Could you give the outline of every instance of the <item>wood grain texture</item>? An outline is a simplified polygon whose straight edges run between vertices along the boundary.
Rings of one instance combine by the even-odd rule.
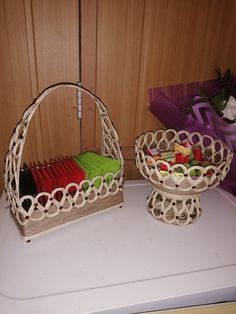
[[[108,107],[109,113],[114,124],[119,133],[120,142],[122,146],[128,146],[133,144],[136,110],[138,84],[139,82],[139,72],[143,22],[144,0],[98,0],[97,47],[97,78],[96,93]],[[99,132],[97,128],[96,137],[96,145],[99,141]]]
[[[180,308],[168,310],[153,311],[149,312],[144,312],[147,314],[235,314],[236,312],[236,303],[234,302],[224,302],[226,303],[216,304],[207,305],[192,307]]]
[[[29,63],[27,49],[27,36],[25,24],[25,17],[23,0],[16,1],[12,0],[2,0],[0,4],[0,38],[1,42],[0,57],[1,80],[0,81],[0,106],[1,110],[0,121],[0,132],[1,136],[0,155],[0,172],[3,173],[4,163],[4,159],[9,146],[10,137],[17,123],[21,118],[23,112],[32,100],[31,82],[29,70]],[[27,160],[37,157],[37,149],[34,144],[35,140],[35,126],[33,121],[30,128],[27,141],[25,147],[24,158]],[[3,182],[1,174],[0,187],[0,191],[3,187]]]
[[[91,61],[94,66],[94,56],[96,60],[95,72],[96,78],[96,93],[108,107],[110,115],[119,134],[121,146],[132,148],[136,136],[148,130],[166,127],[155,118],[149,111],[148,88],[151,87],[211,79],[215,76],[214,68],[218,65],[224,70],[229,67],[236,72],[236,49],[234,37],[236,26],[236,21],[234,17],[236,12],[236,2],[232,0],[221,1],[217,0],[138,0],[134,1],[116,0],[97,0],[93,8],[97,13],[97,27],[91,22],[92,31],[96,36],[96,47],[94,47],[94,53],[90,52],[93,57]],[[95,146],[99,146],[100,140],[99,136],[98,119],[96,120]],[[86,39],[82,37],[82,41],[86,46]],[[86,7],[86,0],[81,1]],[[132,162],[127,158],[127,165]],[[89,47],[93,49],[94,42]],[[129,171],[128,177],[132,177]],[[88,28],[91,23],[87,22]]]
[[[236,21],[234,17],[236,12],[236,2],[232,0],[221,1],[215,0],[168,0],[164,1],[158,0],[147,0],[145,4],[144,30],[140,74],[140,87],[138,91],[138,108],[137,112],[135,133],[137,134],[152,129],[162,127],[161,123],[148,112],[148,98],[147,91],[149,87],[161,86],[194,81],[208,80],[216,76],[214,70],[218,64],[223,69],[230,67],[234,72],[236,69],[236,49],[234,36],[236,28]]]
[[[75,82],[79,82],[79,12],[78,1],[74,0],[67,1],[65,0],[55,0],[49,1],[34,0],[32,3],[32,9],[36,62],[36,72],[39,91],[41,91],[50,85],[60,82],[66,82],[70,81]],[[57,91],[54,94],[50,94],[40,108],[40,118],[42,138],[42,155],[38,157],[40,160],[63,156],[77,154],[80,150],[80,122],[77,118],[76,97],[75,91],[66,89]]]
[[[61,81],[80,81],[80,73],[86,87],[95,92],[107,106],[112,120],[118,132],[122,148],[132,151],[135,137],[144,131],[164,127],[148,110],[148,88],[186,82],[206,80],[215,77],[214,69],[217,64],[224,70],[229,67],[236,73],[236,47],[235,43],[236,21],[236,0],[81,0],[81,34],[79,30],[79,2],[75,0],[1,0],[0,5],[0,37],[1,41],[0,60],[1,73],[3,78],[0,83],[0,104],[1,108],[0,127],[2,142],[0,150],[0,166],[2,171],[4,158],[8,145],[10,134],[27,106],[31,103],[33,98],[48,85]],[[80,144],[81,126],[76,117],[75,93],[71,91],[62,91],[50,97],[40,108],[31,124],[24,151],[23,159],[27,161],[74,154],[80,150],[80,145],[85,149],[92,149],[100,146],[98,119],[95,116],[94,104],[85,101],[82,139]],[[126,158],[128,177],[136,176],[131,157]],[[81,70],[79,65],[80,53],[78,48],[81,43]]]
[[[79,4],[77,0],[70,0],[34,1],[30,0],[8,1],[2,0],[0,6],[0,20],[1,56],[0,60],[1,72],[4,78],[0,84],[0,102],[2,113],[0,120],[2,140],[0,149],[1,167],[1,173],[3,170],[3,159],[6,153],[12,131],[21,117],[25,109],[41,91],[49,85],[62,81],[79,81]],[[31,122],[27,136],[22,159],[27,162],[74,154],[80,152],[80,122],[76,118],[76,97],[73,91],[63,90],[49,97],[36,113]],[[0,190],[3,185],[1,180]]]
[[[40,92],[39,90],[37,73],[36,62],[35,40],[34,39],[34,29],[32,9],[32,0],[24,0],[25,18],[25,23],[27,38],[27,44],[28,62],[30,78],[30,85],[31,89],[32,101],[38,96]],[[43,149],[42,138],[41,125],[40,108],[35,114],[29,127],[29,133],[34,126],[35,134],[35,138],[32,142],[27,134],[26,143],[31,141],[32,146],[36,148],[37,156],[31,156],[31,150],[27,149],[27,144],[25,147],[23,153],[22,160],[29,162],[40,159],[39,156],[43,156]],[[29,155],[28,160],[25,155],[25,154]]]
[[[81,43],[80,47],[81,55],[81,82],[83,86],[91,91],[91,92],[96,93],[96,87],[97,45],[97,0],[86,0],[80,2],[80,22],[81,28],[80,32],[81,36]],[[81,151],[94,150],[95,142],[95,135],[96,113],[96,107],[93,100],[88,96],[82,95],[82,105],[81,138]]]

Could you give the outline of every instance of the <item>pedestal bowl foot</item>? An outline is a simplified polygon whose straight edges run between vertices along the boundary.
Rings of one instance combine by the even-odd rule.
[[[200,216],[202,212],[200,206],[200,202],[199,195],[180,195],[170,194],[159,190],[154,188],[150,194],[147,199],[147,209],[152,215],[156,219],[169,224],[186,225],[195,222]]]

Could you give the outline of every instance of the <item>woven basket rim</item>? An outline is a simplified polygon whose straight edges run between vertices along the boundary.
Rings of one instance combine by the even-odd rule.
[[[215,139],[212,137],[208,135],[203,135],[196,131],[192,132],[187,131],[183,130],[177,131],[174,129],[167,129],[159,128],[161,129],[152,130],[145,132],[141,133],[140,135],[136,137],[135,142],[135,152],[143,152],[144,156],[146,156],[153,159],[154,163],[159,161],[168,163],[169,166],[172,167],[178,164],[183,166],[189,169],[196,166],[192,166],[188,168],[184,165],[180,163],[176,163],[173,165],[171,165],[163,159],[154,160],[154,159],[151,155],[145,154],[142,148],[138,145],[138,141],[144,136],[145,136],[149,135],[147,134],[154,135],[158,132],[163,131],[163,133],[171,132],[178,134],[184,133],[190,135],[188,136],[192,136],[196,135],[203,138],[207,138],[214,142],[214,144],[219,143],[226,149],[228,153],[227,156],[227,160],[229,160],[233,157],[233,153],[229,148],[223,141],[219,139]],[[219,165],[212,163],[205,167],[203,166],[197,166],[203,169],[207,168],[208,166],[215,167],[217,168],[220,164]]]
[[[21,165],[22,153],[29,124],[36,110],[41,102],[48,94],[57,89],[61,87],[65,87],[74,88],[87,94],[93,99],[99,111],[100,115],[100,119],[102,126],[101,130],[102,134],[101,149],[101,155],[107,155],[105,151],[106,149],[106,143],[105,139],[108,141],[111,135],[106,135],[104,130],[105,126],[105,118],[109,125],[109,129],[113,132],[114,139],[110,139],[116,151],[117,157],[121,163],[121,168],[123,168],[124,160],[121,151],[119,142],[118,135],[111,121],[106,107],[102,101],[94,94],[90,91],[84,87],[75,83],[71,82],[60,82],[55,84],[51,85],[42,91],[29,107],[26,108],[22,115],[22,117],[16,126],[11,137],[9,145],[9,149],[6,155],[5,161],[4,178],[5,188],[7,192],[10,185],[8,181],[10,172],[11,179],[15,178],[16,189],[15,193],[17,198],[19,198],[19,179],[20,169]],[[16,142],[19,147],[19,151],[17,155],[14,149]],[[14,165],[11,164],[12,160],[10,160],[10,164],[8,164],[9,160],[10,159],[14,159]],[[11,188],[10,190],[11,194],[13,192]]]
[[[21,119],[17,124],[10,139],[9,148],[5,159],[4,182],[8,200],[11,205],[11,210],[18,220],[17,214],[22,213],[24,214],[28,212],[22,206],[22,199],[38,199],[41,194],[46,194],[50,197],[55,195],[55,191],[60,191],[64,193],[69,186],[75,184],[79,186],[87,182],[89,183],[89,189],[88,195],[91,196],[89,193],[93,193],[93,189],[97,187],[91,188],[92,182],[95,182],[96,178],[104,178],[112,174],[111,185],[112,185],[111,192],[108,188],[108,183],[101,183],[102,187],[106,189],[106,196],[118,195],[123,190],[124,170],[124,161],[119,142],[118,134],[109,116],[107,108],[97,96],[82,86],[72,82],[59,82],[48,87],[40,93],[30,106],[26,108],[22,115]],[[52,193],[44,192],[38,193],[35,197],[31,195],[24,195],[20,197],[19,186],[20,171],[21,165],[22,154],[29,124],[36,110],[44,98],[51,92],[61,87],[66,87],[73,88],[90,96],[97,106],[100,118],[102,138],[101,145],[101,155],[112,157],[120,161],[120,169],[115,173],[107,173],[103,176],[98,176],[90,180],[86,179],[81,181],[80,185],[73,182],[69,183],[65,188],[61,187],[54,189]],[[82,192],[83,199],[83,203],[94,202],[98,199],[100,203],[103,196],[95,195],[95,199],[91,201]],[[109,206],[109,200],[105,201],[103,206]],[[57,202],[57,206],[61,206],[61,202]],[[60,213],[58,208],[56,215]],[[102,206],[101,204],[99,210],[101,210]],[[30,211],[33,212],[31,207]]]
[[[190,132],[183,130],[177,131],[173,129],[159,129],[143,133],[135,139],[135,155],[136,165],[142,175],[161,190],[171,190],[171,193],[191,193],[195,194],[201,192],[222,182],[230,168],[230,163],[232,162],[233,154],[226,144],[219,140],[214,139],[208,135],[204,136],[198,132]],[[176,141],[181,141],[181,134],[186,135],[188,140],[193,139],[193,136],[197,136],[194,141],[203,148],[211,150],[212,155],[209,160],[213,161],[208,165],[194,165],[187,167],[186,165],[179,163],[175,163],[172,165],[167,161],[163,159],[156,160],[145,152],[144,154],[144,148],[155,147],[159,149],[161,144],[169,150]],[[162,170],[157,166],[163,163],[166,167],[166,170]],[[215,145],[219,143],[220,145],[217,150]],[[205,138],[211,142],[204,143]],[[199,173],[194,172],[194,170],[199,170]],[[150,160],[150,164],[148,164],[148,160]],[[170,137],[168,140],[168,133]]]

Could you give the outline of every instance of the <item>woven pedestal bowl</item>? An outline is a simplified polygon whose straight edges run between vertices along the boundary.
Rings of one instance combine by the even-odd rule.
[[[213,187],[222,182],[229,170],[233,155],[226,145],[219,140],[215,140],[207,135],[202,135],[196,132],[192,133],[185,131],[176,131],[172,129],[166,130],[159,130],[142,134],[136,139],[135,146],[135,158],[137,167],[143,176],[151,182],[153,189],[147,199],[147,209],[156,219],[170,224],[185,225],[195,222],[200,216],[202,211],[200,205],[200,201],[199,197],[201,193]],[[186,139],[201,149],[204,160],[208,161],[206,166],[195,165],[188,168],[183,164],[175,164],[171,166],[166,160],[156,160],[146,153],[150,149],[156,149],[160,151],[174,150],[175,143],[180,143]],[[166,171],[161,170],[164,166]]]

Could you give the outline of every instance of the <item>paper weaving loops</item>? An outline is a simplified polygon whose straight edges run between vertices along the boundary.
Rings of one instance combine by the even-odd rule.
[[[31,106],[28,107],[23,114],[22,118],[17,125],[10,140],[9,147],[5,162],[4,180],[8,201],[10,202],[11,212],[24,238],[28,238],[56,227],[63,224],[106,208],[114,207],[123,203],[123,190],[124,162],[119,143],[118,135],[115,129],[108,114],[106,106],[93,94],[85,88],[74,83],[59,83],[49,87],[38,96]],[[115,173],[110,173],[100,177],[101,183],[97,189],[94,185],[96,178],[92,180],[84,180],[79,184],[73,183],[69,184],[65,187],[56,189],[50,193],[41,192],[35,197],[28,195],[24,195],[21,199],[19,189],[19,182],[22,153],[26,137],[29,124],[36,110],[41,102],[48,94],[61,87],[73,88],[89,95],[94,101],[97,107],[100,117],[102,138],[101,145],[101,155],[110,157],[119,160],[120,169]],[[26,212],[22,205],[26,199],[29,203],[29,208]],[[77,190],[73,195],[69,192],[72,186]],[[45,198],[44,207],[39,200],[40,196]],[[54,196],[60,191],[61,195],[60,200]],[[109,180],[106,179],[109,175]]]
[[[147,201],[147,209],[154,217],[164,222],[184,225],[195,221],[200,217],[201,211],[199,197],[200,193],[210,188],[214,187],[224,179],[229,170],[233,158],[233,154],[225,144],[207,135],[202,135],[197,132],[190,133],[186,131],[180,131],[178,132],[173,129],[159,130],[153,132],[151,131],[141,135],[136,139],[135,146],[135,157],[137,167],[143,176],[151,182],[154,188]],[[188,168],[183,164],[179,163],[171,164],[164,160],[156,160],[145,152],[151,149],[162,151],[173,150],[175,143],[181,143],[183,140],[191,142],[200,147],[203,155],[208,161],[208,165],[204,167],[200,165],[192,166]]]

